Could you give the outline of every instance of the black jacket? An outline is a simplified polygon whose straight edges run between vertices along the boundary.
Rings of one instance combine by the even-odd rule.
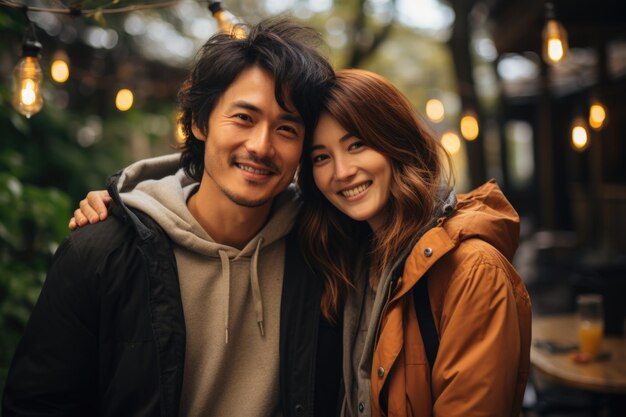
[[[109,188],[115,202],[108,220],[76,231],[63,241],[56,253],[40,296],[15,355],[8,375],[2,407],[4,416],[176,416],[179,410],[185,353],[185,327],[175,259],[169,239],[160,227],[145,214],[130,210],[121,203],[115,187]],[[306,268],[293,233],[287,237],[281,309],[280,336],[280,390],[283,416],[330,416],[336,414],[340,380],[340,329],[326,322],[320,312],[321,281]]]

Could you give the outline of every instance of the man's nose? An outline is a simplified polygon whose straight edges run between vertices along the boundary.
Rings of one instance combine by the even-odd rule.
[[[259,125],[251,132],[249,137],[245,143],[245,147],[248,152],[261,158],[264,157],[273,157],[275,152],[272,137],[272,133],[271,129],[265,126]]]

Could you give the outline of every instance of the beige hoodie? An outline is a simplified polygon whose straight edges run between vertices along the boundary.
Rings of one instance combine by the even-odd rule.
[[[284,265],[284,238],[293,225],[300,204],[295,189],[291,187],[277,197],[274,202],[270,219],[260,232],[241,250],[215,242],[198,223],[187,208],[186,201],[197,190],[198,184],[178,169],[178,154],[137,162],[124,170],[118,185],[124,204],[146,213],[158,223],[172,240],[177,264],[186,329],[186,344],[184,378],[180,410],[181,416],[230,416],[229,410],[238,410],[238,416],[279,416],[279,355],[280,305]]]

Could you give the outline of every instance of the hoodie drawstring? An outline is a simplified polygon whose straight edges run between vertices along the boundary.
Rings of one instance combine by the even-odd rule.
[[[225,320],[224,324],[225,328],[225,344],[228,344],[229,338],[229,312],[230,290],[230,283],[231,279],[230,274],[230,263],[226,252],[222,250],[217,250],[220,256],[222,267],[222,275],[225,287],[225,296],[226,300],[225,305],[225,310],[224,314]]]
[[[263,304],[258,275],[258,259],[261,246],[263,242],[263,238],[258,238],[257,245],[251,260],[250,267],[250,282],[254,307],[261,337],[264,337],[264,319]],[[230,292],[230,284],[231,280],[230,271],[230,261],[226,252],[222,250],[218,250],[222,266],[222,273],[224,284],[225,301],[224,312],[225,344],[228,344],[229,338],[229,314]]]
[[[264,337],[263,305],[258,276],[258,258],[263,239],[262,237],[258,239],[257,246],[251,260],[250,269],[250,280],[252,292],[254,306],[261,337]]]

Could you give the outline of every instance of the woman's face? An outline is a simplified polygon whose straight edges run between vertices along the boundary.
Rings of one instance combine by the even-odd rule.
[[[351,218],[358,221],[367,221],[375,232],[385,220],[385,209],[389,196],[392,171],[390,162],[385,156],[369,147],[359,138],[352,135],[347,131],[327,113],[323,113],[314,134],[311,154],[313,175],[317,187],[328,200],[338,209]]]

